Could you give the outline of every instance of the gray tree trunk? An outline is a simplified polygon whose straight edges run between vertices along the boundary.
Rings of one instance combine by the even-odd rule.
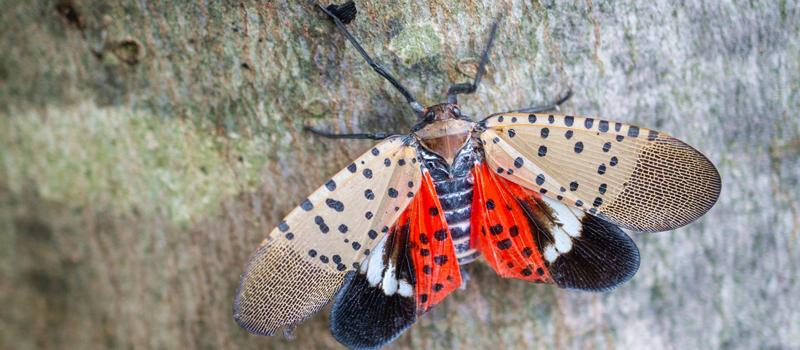
[[[375,74],[314,7],[304,2],[266,1],[209,2],[151,0],[120,3],[92,0],[1,0],[0,21],[0,348],[323,348],[339,346],[328,333],[324,312],[297,329],[295,341],[250,336],[231,320],[231,302],[244,262],[265,235],[301,198],[372,143],[320,140],[302,132],[302,124],[314,124],[341,131],[407,131],[415,119],[399,94]],[[800,117],[800,8],[797,1],[575,1],[565,2],[413,1],[389,5],[358,1],[359,15],[350,27],[369,50],[426,104],[440,103],[448,84],[470,80],[492,20],[504,15],[485,80],[475,95],[461,97],[462,110],[477,118],[496,112],[550,101],[570,87],[576,95],[564,108],[569,113],[594,115],[662,130],[694,145],[720,167],[724,185],[718,205],[698,222],[670,233],[632,235],[641,249],[642,265],[635,279],[611,293],[587,294],[499,278],[481,262],[468,267],[473,279],[467,289],[453,294],[393,344],[393,348],[800,348],[800,246]]]

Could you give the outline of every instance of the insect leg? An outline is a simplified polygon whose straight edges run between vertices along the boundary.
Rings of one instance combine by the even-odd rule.
[[[374,61],[347,29],[341,19],[331,12],[331,9],[336,9],[342,7],[352,7],[354,12],[355,10],[354,5],[351,5],[352,1],[350,1],[342,5],[330,9],[318,4],[321,10],[333,20],[336,26],[340,29],[347,39],[356,49],[362,57],[370,66],[373,70],[391,83],[406,99],[411,106],[412,109],[419,114],[424,110],[423,106],[417,102],[414,96],[395,78],[383,67]]]
[[[572,97],[572,91],[568,89],[566,93],[560,98],[556,101],[546,105],[534,106],[521,109],[513,110],[494,114],[517,113],[538,113],[542,112],[555,111],[559,110],[559,106],[564,103]]]
[[[493,43],[496,33],[498,27],[499,19],[493,23],[489,38],[481,56],[481,60],[478,67],[474,81],[471,83],[462,83],[451,85],[447,92],[448,103],[457,103],[457,94],[470,94],[475,92],[484,72],[485,74],[485,67],[488,62],[489,56],[489,52]]]
[[[305,125],[304,130],[312,133],[318,136],[335,139],[359,139],[382,140],[394,136],[399,135],[397,134],[380,132],[378,133],[334,133],[313,128]]]

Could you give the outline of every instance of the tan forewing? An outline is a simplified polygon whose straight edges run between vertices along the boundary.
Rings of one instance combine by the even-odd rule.
[[[405,144],[402,138],[393,138],[384,141],[357,159],[314,192],[296,208],[271,232],[251,258],[241,280],[234,306],[234,317],[240,325],[254,333],[271,335],[281,326],[298,324],[327,303],[341,287],[346,272],[355,270],[388,230],[411,201],[420,187],[421,171],[417,162],[415,149]]]
[[[718,198],[721,184],[717,170],[705,156],[683,142],[663,133],[626,124],[591,118],[543,114],[504,114],[485,119],[486,130],[480,136],[484,146],[487,162],[493,170],[514,182],[571,206],[575,206],[626,228],[644,231],[660,231],[672,229],[688,224],[701,216],[711,208]]]

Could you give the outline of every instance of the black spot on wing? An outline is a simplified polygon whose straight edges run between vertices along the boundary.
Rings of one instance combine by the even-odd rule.
[[[334,191],[336,188],[336,183],[332,178],[325,183],[325,187],[330,191]]]
[[[539,174],[538,176],[537,174],[536,181],[535,179],[537,185],[543,185],[545,181],[545,176],[543,174]]]
[[[498,235],[502,233],[503,231],[503,227],[501,224],[497,224],[489,227],[491,235]]]
[[[439,256],[434,256],[434,263],[441,266],[447,263],[448,259],[446,255],[437,255]]]
[[[578,142],[576,142],[574,146],[574,152],[578,154],[582,152],[584,148],[584,146],[582,142],[580,141]]]
[[[344,210],[344,204],[340,201],[331,198],[327,198],[329,199],[326,199],[326,205],[332,209],[333,209],[338,212],[343,212]]]
[[[630,126],[628,130],[628,136],[633,138],[638,137],[640,129],[636,126]]]
[[[497,243],[497,245],[498,249],[503,250],[505,250],[511,247],[512,245],[512,241],[509,239],[504,239]]]
[[[607,132],[609,129],[609,122],[604,120],[601,120],[599,123],[598,130],[601,132]]]
[[[330,329],[333,336],[341,343],[349,348],[356,349],[369,349],[378,348],[394,340],[416,321],[416,304],[413,297],[403,297],[396,293],[388,297],[380,288],[371,287],[364,275],[350,272],[346,275],[343,287],[334,299],[333,307],[330,316]]]
[[[549,266],[551,275],[558,287],[591,291],[608,291],[629,280],[639,268],[640,258],[638,249],[633,241],[617,226],[591,215],[585,215],[582,221],[582,228],[580,239],[573,240],[573,247],[569,252],[563,253]]]

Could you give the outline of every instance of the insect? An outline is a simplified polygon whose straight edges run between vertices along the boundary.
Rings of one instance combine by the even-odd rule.
[[[293,328],[333,300],[329,329],[337,340],[351,348],[376,348],[394,340],[419,317],[467,281],[461,267],[481,257],[501,276],[585,291],[607,291],[632,278],[639,266],[639,249],[620,228],[650,232],[669,230],[686,225],[706,213],[718,199],[721,183],[717,170],[705,156],[683,142],[660,132],[608,120],[549,113],[570,95],[551,105],[493,114],[476,122],[461,112],[456,96],[475,92],[484,73],[498,22],[493,25],[473,82],[456,84],[448,89],[447,102],[424,108],[395,78],[369,56],[344,25],[355,17],[355,5],[351,1],[342,5],[319,6],[376,72],[388,80],[406,99],[420,120],[407,135],[371,134],[334,134],[312,129],[316,134],[333,138],[372,139],[381,141],[314,191],[271,232],[248,262],[234,301],[235,322],[254,334],[272,335],[281,327]]]

